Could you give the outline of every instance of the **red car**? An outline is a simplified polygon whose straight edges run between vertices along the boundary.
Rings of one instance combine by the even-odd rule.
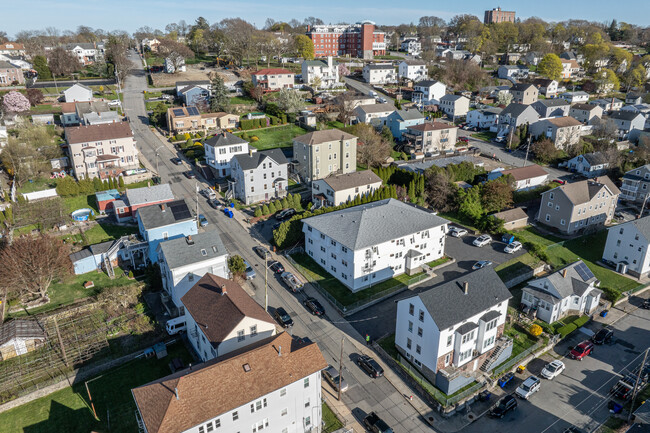
[[[592,353],[594,345],[591,341],[584,341],[575,347],[570,351],[569,355],[572,359],[581,360]]]
[[[561,185],[567,184],[566,183],[566,181],[559,179],[554,179],[553,182],[557,183]]]
[[[458,141],[465,142],[469,142],[469,138],[467,137],[460,137],[459,136]]]

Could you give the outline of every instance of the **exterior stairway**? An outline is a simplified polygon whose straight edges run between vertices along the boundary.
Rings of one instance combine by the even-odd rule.
[[[487,358],[485,360],[478,370],[486,372],[491,368],[493,363],[497,360],[499,356],[508,346],[512,345],[512,340],[502,337],[497,340],[496,346],[491,355]]]

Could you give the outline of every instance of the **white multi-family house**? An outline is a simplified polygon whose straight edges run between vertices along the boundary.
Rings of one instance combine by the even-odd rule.
[[[400,50],[409,54],[416,56],[420,54],[422,50],[421,46],[421,42],[414,38],[408,38],[401,42],[400,46]]]
[[[219,177],[226,177],[230,175],[231,171],[231,163],[233,156],[241,154],[248,154],[249,151],[256,152],[256,149],[249,147],[249,143],[241,138],[230,133],[225,131],[207,139],[204,143],[205,154],[207,163],[216,170]]]
[[[103,43],[98,48],[98,45],[94,43],[70,43],[65,46],[65,50],[73,54],[81,64],[85,66],[94,63],[102,58],[103,58]]]
[[[580,66],[576,60],[571,60],[561,59],[562,67],[562,79],[570,79],[575,78],[580,74],[581,70]]]
[[[640,204],[647,200],[650,195],[650,164],[646,164],[646,165],[638,167],[629,171],[624,174],[621,189],[621,199],[628,201],[632,201]]]
[[[302,220],[305,237],[305,250],[312,259],[340,281],[353,292],[359,291],[385,280],[404,273],[410,274],[419,272],[423,264],[436,260],[444,255],[445,235],[448,221],[424,209],[393,199],[387,199],[370,203],[312,217]]]
[[[497,122],[497,132],[499,136],[504,136],[508,134],[510,130],[512,130],[522,125],[527,124],[531,125],[539,120],[539,115],[531,106],[518,103],[511,103],[500,113]]]
[[[617,272],[630,274],[638,278],[646,276],[650,273],[650,215],[642,218],[634,220],[608,228],[608,232],[607,239],[603,253],[602,258],[617,264]]]
[[[548,323],[553,323],[570,314],[592,314],[598,306],[602,292],[598,287],[600,283],[589,268],[583,261],[579,260],[548,276],[529,281],[523,289],[521,302],[539,319]]]
[[[578,143],[582,134],[582,123],[568,115],[567,117],[558,117],[541,119],[530,126],[530,136],[537,138],[544,137],[550,139],[558,149],[562,149],[566,150]]]
[[[538,88],[539,94],[541,94],[548,98],[550,97],[554,97],[557,95],[559,83],[555,80],[547,79],[543,79],[539,78],[541,79],[536,79],[531,82]]]
[[[338,63],[334,61],[331,56],[328,56],[326,60],[322,59],[310,60],[304,60],[301,66],[302,78],[304,83],[312,86],[317,78],[320,80],[320,84],[317,88],[330,88],[335,86],[339,81],[339,72]]]
[[[442,97],[446,94],[446,85],[440,81],[430,80],[422,80],[414,84],[414,90],[412,98],[414,102],[420,102],[424,104],[438,103]]]
[[[247,205],[261,201],[266,201],[286,197],[288,185],[288,162],[280,148],[263,151],[235,155],[231,162],[231,171],[234,182],[234,196]]]
[[[634,140],[638,137],[638,133],[644,129],[646,119],[642,113],[630,111],[621,110],[619,111],[615,111],[610,114],[608,118],[613,121],[617,128],[618,138],[622,140],[631,139],[629,140]]]
[[[382,84],[397,83],[397,75],[392,64],[366,64],[363,68],[362,73],[364,81],[371,84]]]
[[[269,69],[263,69],[251,74],[252,82],[254,86],[259,87],[265,92],[293,88],[295,75],[294,73],[286,69],[278,68],[273,68]]]
[[[440,122],[426,122],[418,125],[408,126],[403,136],[406,141],[406,151],[410,151],[416,153],[436,153],[453,150],[457,142],[457,138],[458,126]]]
[[[382,180],[375,173],[369,170],[355,172],[331,176],[312,182],[312,201],[326,207],[331,206],[337,206],[353,200],[357,197],[369,196],[382,186]]]
[[[600,99],[596,99],[588,102],[589,104],[596,105],[602,108],[604,112],[611,111],[615,111],[619,110],[623,107],[624,103],[623,101],[617,98],[604,98]]]
[[[576,103],[587,103],[589,100],[589,94],[583,91],[575,91],[571,92],[564,92],[558,96],[564,99],[571,104]]]
[[[275,322],[262,306],[256,303],[239,284],[231,280],[216,276],[210,273],[205,273],[181,298],[181,303],[184,305],[188,340],[195,351],[204,362],[216,358],[259,342],[276,334]]]
[[[359,105],[354,110],[358,122],[370,124],[378,128],[384,126],[386,126],[389,115],[396,110],[394,104],[390,103],[385,103],[381,104]]]
[[[521,65],[501,65],[497,70],[498,77],[504,79],[510,79],[508,78],[517,79],[524,79],[528,77],[530,70],[527,66]]]
[[[316,343],[303,343],[284,332],[276,336],[266,339],[248,350],[177,372],[132,390],[137,409],[136,420],[146,433],[199,433],[244,432],[311,433],[320,430],[322,417],[321,400],[321,371],[328,366]]]
[[[587,178],[593,178],[605,174],[609,168],[610,164],[605,154],[598,152],[594,152],[576,156],[566,162],[566,168]]]
[[[171,239],[161,242],[158,246],[158,256],[163,288],[170,297],[177,309],[180,316],[185,315],[185,309],[180,300],[194,284],[207,273],[223,278],[229,278],[228,262],[228,252],[223,244],[217,231],[209,231],[183,237]]]
[[[552,99],[541,99],[531,104],[533,108],[537,111],[541,118],[560,117],[568,116],[570,109],[570,104],[566,100],[559,98]]]
[[[487,106],[487,107],[479,109],[469,111],[467,114],[466,119],[468,126],[479,129],[489,129],[495,126],[498,122],[499,116],[503,110],[502,108],[498,107],[493,107]]]
[[[584,124],[592,125],[597,120],[601,119],[603,114],[602,108],[596,105],[589,104],[583,103],[577,103],[572,105],[569,111],[569,115]]]
[[[398,68],[398,74],[399,78],[416,82],[424,80],[428,77],[428,69],[425,62],[421,60],[404,60],[399,63]]]
[[[548,172],[540,166],[535,164],[532,164],[527,166],[504,170],[495,170],[489,173],[488,174],[488,180],[493,180],[503,176],[512,176],[514,183],[513,188],[517,191],[532,189],[542,185],[548,180]]]
[[[401,356],[405,358],[442,391],[450,394],[476,380],[477,375],[489,371],[509,357],[512,351],[512,341],[503,336],[509,299],[513,297],[491,266],[467,273],[456,279],[444,282],[417,295],[397,302],[397,311],[395,335],[395,345]]]
[[[65,102],[84,102],[93,100],[93,93],[92,89],[80,83],[77,83],[69,88],[63,91],[65,100]]]
[[[447,94],[440,98],[440,106],[443,112],[449,116],[449,117],[454,119],[466,116],[469,110],[469,100],[467,97],[460,95]]]

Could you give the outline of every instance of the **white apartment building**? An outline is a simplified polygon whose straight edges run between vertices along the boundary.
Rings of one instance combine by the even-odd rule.
[[[239,137],[225,131],[205,140],[204,147],[207,164],[214,168],[220,177],[225,177],[230,176],[231,170],[231,163],[233,156],[241,154],[246,154],[257,151],[254,147],[249,147],[249,143]]]
[[[196,282],[207,273],[223,278],[229,278],[228,259],[228,252],[223,244],[217,231],[209,231],[184,237],[167,240],[160,243],[158,247],[158,255],[163,288],[169,295],[177,309],[180,316],[186,314],[181,299]]]
[[[288,185],[288,162],[281,149],[273,149],[264,151],[235,155],[231,163],[232,177],[234,181],[234,196],[247,205],[253,203],[286,197]]]
[[[386,199],[308,218],[303,220],[303,231],[305,235],[305,250],[312,259],[352,291],[356,292],[403,273],[413,274],[420,271],[421,265],[439,259],[444,255],[445,237],[448,221],[424,209],[393,199]]]
[[[253,85],[257,87],[261,87],[264,91],[272,91],[293,88],[294,84],[294,73],[288,70],[280,68],[274,68],[270,69],[263,69],[253,73],[251,76]]]
[[[276,324],[269,314],[247,294],[241,286],[234,281],[219,277],[210,273],[206,273],[181,297],[181,301],[185,308],[185,313],[188,339],[195,351],[204,362],[259,342],[276,334]]]
[[[297,164],[296,170],[303,179],[308,182],[326,177],[332,174],[350,173],[356,171],[357,137],[337,129],[330,129],[311,132],[293,139],[294,160]]]
[[[394,104],[390,103],[385,103],[381,104],[376,104],[360,105],[355,108],[354,112],[357,118],[358,122],[370,124],[378,128],[386,126],[388,116],[396,110]]]
[[[393,67],[392,64],[366,64],[362,70],[362,75],[365,82],[372,84],[382,84],[397,83],[397,76]]]
[[[399,63],[398,68],[398,77],[415,82],[425,80],[428,76],[428,69],[425,62],[420,60],[404,60]]]
[[[312,433],[321,429],[321,370],[328,366],[316,343],[301,343],[285,332],[261,342],[242,353],[178,372],[132,390],[137,409],[136,418],[145,433],[196,433],[243,432]]]
[[[371,194],[382,186],[382,180],[375,173],[369,170],[355,172],[332,176],[312,182],[312,201],[323,206],[336,206],[353,200],[358,196],[363,197]]]
[[[650,249],[650,215],[642,218],[631,221],[608,228],[608,232],[606,244],[603,253],[603,259],[612,261],[617,264],[617,272],[626,273],[636,277],[647,276],[650,271],[650,254],[648,253]]]
[[[65,136],[68,146],[68,152],[75,177],[79,179],[99,177],[103,179],[120,175],[125,170],[139,168],[138,152],[133,133],[127,121],[106,124],[92,125],[65,128]]]
[[[509,357],[512,350],[511,340],[502,337],[507,314],[508,301],[512,296],[491,266],[479,270],[466,273],[454,280],[444,282],[413,297],[402,300],[397,303],[395,342],[397,350],[443,392],[450,394],[475,380],[476,370],[489,371]]]
[[[304,83],[311,86],[316,78],[320,79],[320,84],[319,88],[330,88],[335,86],[339,81],[339,74],[338,65],[331,56],[328,56],[326,60],[304,60],[301,66],[302,79]]]
[[[400,46],[400,50],[408,53],[408,54],[416,56],[420,54],[422,50],[421,44],[418,40],[413,38],[409,38],[401,42]]]
[[[414,91],[413,95],[414,101],[425,103],[436,101],[436,104],[446,93],[446,85],[441,82],[433,80],[423,80],[416,83],[414,87]]]

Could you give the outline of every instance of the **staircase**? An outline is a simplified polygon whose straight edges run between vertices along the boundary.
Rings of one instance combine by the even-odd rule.
[[[508,346],[512,345],[512,340],[502,337],[497,340],[497,344],[491,355],[487,358],[485,360],[479,369],[480,371],[487,372],[492,366],[492,365],[498,358],[501,354]]]
[[[108,255],[104,255],[104,266],[108,275],[110,279],[114,279],[115,278],[115,274],[113,266],[110,259]]]

